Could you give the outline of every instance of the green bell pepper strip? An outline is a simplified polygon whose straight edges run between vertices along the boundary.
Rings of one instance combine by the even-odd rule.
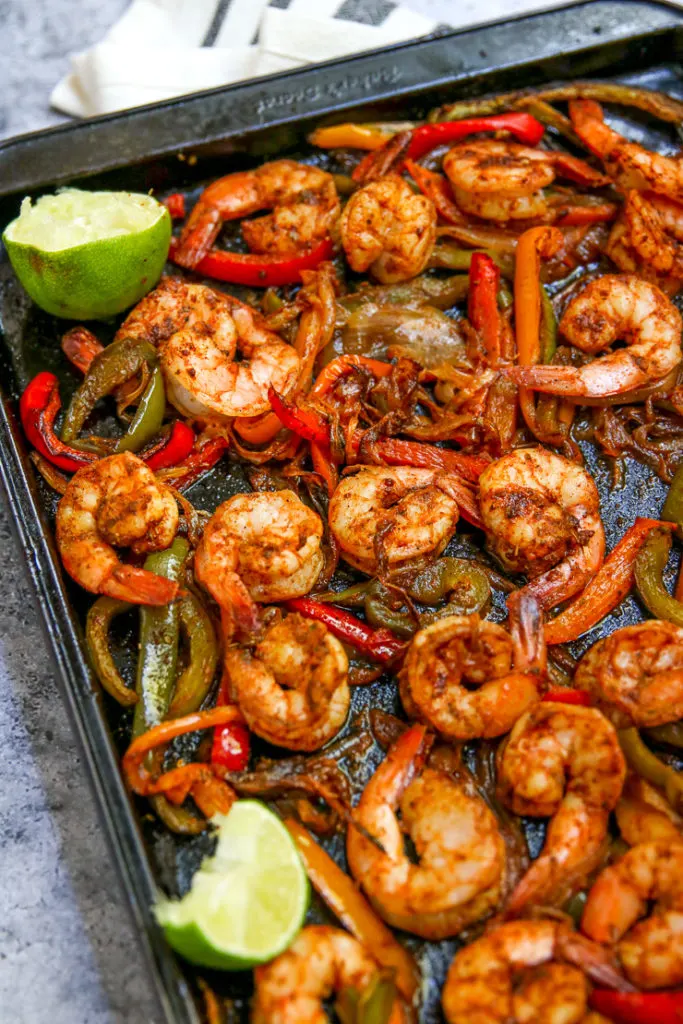
[[[683,462],[675,472],[662,512],[662,519],[676,524],[678,528],[678,533],[680,537],[683,531]]]
[[[219,660],[219,645],[211,619],[206,609],[198,597],[193,593],[188,591],[179,602],[180,625],[189,649],[188,662],[186,667],[178,677],[167,717],[177,718],[198,710],[209,692],[215,676]]]
[[[380,970],[370,980],[362,992],[352,988],[344,988],[339,994],[334,1007],[341,1024],[388,1024],[392,1014],[397,996],[397,990],[392,971]]]
[[[667,562],[671,546],[671,534],[669,530],[655,529],[644,543],[636,559],[634,569],[635,582],[640,598],[653,616],[658,619],[662,619],[683,627],[683,603],[668,593],[664,586],[662,575]]]
[[[146,366],[151,367],[155,366],[157,361],[156,351],[151,344],[137,339],[125,338],[110,345],[94,358],[81,384],[75,393],[67,411],[62,428],[61,439],[68,443],[75,443],[86,420],[97,402],[137,374]]]
[[[109,632],[113,619],[134,607],[131,603],[114,599],[103,595],[89,609],[86,621],[86,642],[92,666],[103,689],[122,706],[132,706],[138,702],[138,695],[133,688],[128,687],[120,674],[111,654],[109,643]]]
[[[167,716],[176,682],[180,618],[179,601],[160,607],[141,607],[140,622],[139,653],[136,680],[136,689],[139,699],[135,709],[133,727],[133,738],[160,724]],[[149,555],[144,564],[144,569],[174,581],[178,580],[189,551],[189,545],[186,539],[177,536],[170,548]]]
[[[481,611],[490,599],[491,591],[489,580],[484,571],[471,560],[449,557],[439,559],[416,576],[405,588],[413,599],[428,605],[435,605],[447,595],[451,595],[450,603],[462,605],[461,615]]]
[[[132,421],[126,432],[119,440],[116,447],[117,453],[126,451],[137,452],[152,440],[159,432],[162,426],[166,405],[165,389],[162,374],[160,367],[156,366],[153,370],[149,381],[141,397]]]
[[[637,729],[631,728],[617,732],[621,747],[629,766],[643,778],[663,790],[667,799],[673,808],[680,813],[683,809],[683,775],[668,766],[656,757],[643,742]]]
[[[393,608],[386,602],[386,595],[380,586],[369,592],[365,599],[364,608],[366,620],[373,628],[378,629],[382,628],[390,630],[402,639],[410,639],[420,627],[414,616],[400,608]]]

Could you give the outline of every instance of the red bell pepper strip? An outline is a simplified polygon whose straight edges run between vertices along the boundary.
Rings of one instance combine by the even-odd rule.
[[[327,604],[321,603],[309,598],[296,598],[285,601],[286,607],[307,617],[323,622],[335,636],[373,659],[382,663],[390,663],[406,649],[406,643],[398,638],[388,629],[374,630],[346,611]]]
[[[245,723],[239,720],[215,727],[211,755],[211,765],[219,774],[223,771],[242,771],[246,769],[249,761],[250,749],[250,732]],[[216,702],[216,707],[225,707],[235,705],[229,694],[229,679],[224,672]]]
[[[543,696],[542,700],[566,704],[584,706],[590,706],[592,702],[590,692],[566,687],[556,687],[548,690]]]
[[[484,253],[473,252],[469,272],[468,319],[480,336],[483,342],[489,366],[496,368],[500,360],[501,350],[501,317],[498,309],[497,296],[500,280],[500,271],[491,257]]]
[[[338,473],[337,468],[332,460],[329,443],[324,444],[310,441],[310,451],[314,472],[320,476],[324,481],[328,492],[328,496],[331,497],[337,487],[338,481]]]
[[[334,246],[331,239],[327,238],[312,248],[290,256],[276,257],[266,255],[237,253],[212,248],[193,269],[197,273],[219,280],[252,287],[277,287],[290,284],[300,284],[302,271],[315,269],[319,264],[332,258],[334,254]],[[177,241],[172,240],[168,256],[174,260],[174,253],[177,247]]]
[[[203,473],[207,472],[215,466],[229,446],[229,442],[224,437],[216,436],[204,441],[181,462],[165,471],[164,478],[178,490],[184,490],[193,484]]]
[[[529,146],[536,146],[544,134],[544,125],[530,114],[521,112],[470,118],[461,120],[422,125],[413,129],[411,141],[406,156],[413,160],[417,160],[436,147],[445,144],[456,142],[474,133],[494,131],[506,131],[513,135],[519,142]]]
[[[661,527],[673,529],[674,525],[657,520],[638,518],[609,554],[598,571],[578,597],[555,618],[546,623],[544,631],[547,645],[570,642],[594,626],[622,601],[633,585],[635,560],[646,538],[654,528]]]
[[[284,427],[291,430],[306,440],[323,444],[329,444],[329,428],[327,423],[314,409],[288,404],[281,395],[280,396],[271,385],[268,392],[268,396],[272,409]]]
[[[55,375],[47,371],[42,371],[28,384],[20,399],[20,416],[23,428],[29,442],[41,455],[54,465],[67,472],[74,472],[99,458],[96,453],[78,450],[61,441],[54,431],[54,423],[61,406],[58,381]]]
[[[425,168],[408,158],[405,162],[406,168],[422,193],[432,200],[438,214],[449,224],[465,226],[467,223],[467,219],[457,206],[455,202],[450,184],[443,175]]]
[[[683,1024],[683,991],[635,992],[619,992],[607,989],[594,989],[589,997],[589,1002],[593,1009],[609,1018],[617,1024]]]
[[[193,430],[183,422],[177,420],[173,424],[170,434],[159,443],[148,453],[143,452],[141,456],[151,470],[156,471],[174,466],[181,462],[188,457],[194,448],[195,438]]]
[[[182,219],[186,216],[185,199],[183,193],[172,193],[161,201],[167,208],[172,219]]]

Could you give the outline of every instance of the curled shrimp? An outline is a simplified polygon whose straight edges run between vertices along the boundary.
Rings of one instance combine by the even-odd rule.
[[[253,601],[265,602],[280,601],[305,595],[313,586],[321,571],[324,559],[320,548],[323,531],[322,521],[316,513],[303,504],[291,490],[273,492],[237,494],[219,506],[207,524],[195,555],[194,570],[198,582],[208,590],[228,618],[236,620],[244,631],[252,632],[256,619]]]
[[[623,189],[649,190],[679,202],[683,202],[683,165],[677,157],[666,156],[648,150],[636,143],[624,138],[606,124],[601,106],[593,100],[572,100],[569,105],[570,117],[575,131],[587,148],[602,160],[611,175]]]
[[[340,731],[346,719],[350,700],[347,656],[341,644],[322,623],[292,613],[282,620],[271,624],[253,647],[231,646],[226,650],[224,664],[232,695],[251,730],[269,742],[293,750],[315,751]]]
[[[253,170],[231,174],[215,181],[204,190],[192,211],[181,234],[173,260],[188,269],[196,267],[217,238],[223,222],[245,217],[265,208],[273,211],[266,216],[244,222],[240,229],[250,249],[255,252],[285,255],[314,244],[328,236],[339,215],[339,200],[332,175],[320,169],[285,159],[264,164]]]
[[[436,238],[436,212],[432,201],[425,196],[415,194],[405,180],[396,174],[390,174],[364,186],[354,193],[347,203],[340,222],[342,241],[349,265],[356,272],[369,271],[380,283],[387,284],[408,280],[420,274],[427,264]]]
[[[415,725],[397,740],[366,786],[355,812],[355,820],[363,831],[350,825],[347,835],[347,858],[352,872],[381,916],[391,925],[429,939],[438,939],[457,934],[467,925],[488,915],[499,903],[505,871],[506,851],[494,814],[474,789],[438,769],[420,769],[425,749],[425,730]],[[414,864],[405,851],[403,832],[409,833],[419,860]],[[396,815],[400,806],[401,819]]]
[[[622,213],[611,233],[606,248],[607,255],[624,271],[635,271],[656,283],[663,282],[660,286],[666,289],[671,287],[669,278],[678,284],[683,277],[683,205],[655,194],[630,190],[627,194]]]
[[[574,680],[575,686],[592,694],[594,703],[617,728],[648,728],[673,722],[683,717],[683,629],[667,621],[649,620],[618,629],[593,645],[580,661]]]
[[[517,814],[553,818],[548,826],[544,848],[512,893],[507,909],[510,914],[516,914],[528,906],[566,898],[597,864],[606,838],[609,815],[620,797],[625,777],[625,763],[614,728],[597,709],[546,701],[535,706],[518,720],[498,753],[498,781],[500,798]]]
[[[618,861],[603,870],[590,890],[581,922],[582,930],[595,941],[607,944],[617,943],[618,957],[629,980],[640,989],[669,988],[683,984],[683,842],[657,841],[636,845]],[[646,917],[649,901],[655,903],[652,912]]]
[[[132,337],[151,342],[158,348],[168,399],[182,414],[202,420],[221,423],[236,417],[257,415],[271,410],[267,392],[271,386],[278,392],[286,392],[295,383],[301,362],[295,350],[275,333],[266,327],[262,317],[251,307],[230,296],[203,285],[189,284],[176,278],[165,278],[160,285],[146,296],[130,314],[118,332],[117,337]]]
[[[540,674],[545,669],[545,650],[542,624],[538,606],[533,598],[524,595],[512,604],[515,610],[511,635],[500,625],[481,619],[479,615],[445,617],[418,631],[410,644],[401,675],[401,694],[404,706],[411,717],[420,717],[446,737],[462,740],[496,737],[509,731],[517,719],[539,698],[538,689]],[[538,640],[534,659],[528,658],[528,639],[532,633]]]
[[[342,557],[351,565],[369,574],[374,574],[383,563],[389,569],[396,569],[413,559],[441,553],[454,533],[459,515],[458,505],[448,492],[449,474],[440,471],[407,467],[361,467],[357,472],[343,479],[334,492],[329,508],[329,526],[340,548]]]
[[[69,575],[86,590],[133,603],[156,605],[166,604],[176,596],[178,584],[143,569],[122,563],[114,549],[127,547],[137,554],[166,549],[172,542],[178,527],[178,508],[172,493],[136,455],[125,452],[101,459],[79,470],[69,482],[58,506],[56,522],[57,543],[64,566]]]
[[[599,568],[604,557],[605,541],[599,506],[599,498],[595,482],[585,470],[568,460],[539,447],[515,450],[492,463],[482,474],[479,481],[480,510],[490,549],[509,572],[526,572],[531,581],[522,590],[533,596],[546,611],[580,591]]]
[[[646,842],[659,840],[669,843],[683,840],[683,820],[659,790],[636,773],[631,773],[627,778],[622,795],[615,809],[615,816],[623,839],[631,846]]]
[[[682,322],[679,311],[658,287],[633,275],[605,275],[591,282],[569,305],[560,324],[560,330],[572,345],[589,354],[597,354],[622,339],[627,345],[580,367],[548,365],[512,368],[507,372],[518,384],[552,394],[596,398],[628,392],[664,378],[680,363]]]
[[[443,168],[452,185],[457,205],[466,212],[488,220],[500,221],[543,218],[548,214],[548,201],[544,191],[559,175],[595,185],[605,184],[606,180],[581,161],[564,154],[530,148],[516,143],[491,140],[481,140],[464,143],[451,149],[444,158]]]
[[[321,1024],[329,1019],[322,1004],[334,995],[341,996],[348,988],[361,998],[380,977],[380,968],[370,953],[357,939],[340,929],[322,925],[310,925],[304,928],[286,951],[266,965],[256,968],[254,975],[255,989],[251,1020],[253,1024]],[[400,1024],[405,1019],[400,1003],[396,1001],[386,1024]]]
[[[563,922],[547,920],[526,920],[506,923],[493,928],[483,936],[459,951],[451,963],[442,994],[442,1003],[447,1024],[555,1024],[598,1024],[607,1020],[588,1011],[587,1002],[589,991],[586,974],[601,984],[622,989],[626,987],[623,979],[612,965],[609,956],[599,946],[572,930]]]

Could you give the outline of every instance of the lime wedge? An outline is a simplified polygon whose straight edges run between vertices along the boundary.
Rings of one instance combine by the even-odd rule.
[[[139,301],[159,280],[167,255],[171,233],[171,218],[166,208],[149,195],[121,192],[90,192],[74,189],[64,189],[55,195],[41,196],[34,205],[29,197],[23,200],[19,217],[10,223],[3,234],[3,240],[15,273],[30,296],[42,309],[57,316],[72,319],[102,319],[115,315]]]
[[[194,877],[190,891],[180,900],[161,899],[153,909],[170,945],[185,958],[200,966],[229,970],[241,970],[269,961],[286,949],[301,929],[309,901],[309,885],[305,870],[293,840],[279,818],[259,801],[241,800],[235,803],[227,815],[216,815],[212,820],[219,828],[218,844],[214,856],[205,858]]]

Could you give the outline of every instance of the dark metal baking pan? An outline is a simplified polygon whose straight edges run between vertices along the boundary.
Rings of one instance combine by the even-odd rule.
[[[277,154],[311,157],[304,138],[313,123],[360,117],[419,116],[444,100],[571,78],[603,77],[628,81],[682,96],[683,10],[660,3],[602,0],[420,41],[11,140],[0,145],[0,224],[5,225],[17,212],[22,195],[60,184],[161,191],[187,187]],[[51,534],[54,499],[35,477],[16,418],[16,400],[27,379],[46,366],[58,373],[66,397],[76,384],[58,349],[63,324],[35,309],[22,292],[3,254],[0,266],[0,475],[5,485],[18,540],[23,550],[59,680],[86,761],[103,820],[156,986],[165,1019],[174,1024],[195,1024],[200,1019],[194,1000],[192,974],[171,955],[149,911],[158,883],[176,890],[186,886],[207,840],[176,840],[152,824],[129,799],[118,772],[118,752],[126,737],[121,722],[95,684],[84,654],[81,626],[84,599],[62,574]],[[630,464],[623,489],[612,491],[608,469],[590,452],[589,465],[598,482],[609,545],[614,543],[635,515],[658,511],[664,487],[644,465]],[[408,938],[426,973],[424,1022],[440,1020],[438,991],[455,944],[424,946]],[[221,474],[193,496],[206,508],[246,485],[241,476]],[[645,116],[637,115],[622,123],[653,148],[672,144]],[[356,706],[372,701],[393,708],[393,687],[380,684],[356,691]],[[640,613],[632,598],[619,609],[618,625],[637,619]],[[244,977],[228,975],[224,982],[237,996],[249,992]]]

